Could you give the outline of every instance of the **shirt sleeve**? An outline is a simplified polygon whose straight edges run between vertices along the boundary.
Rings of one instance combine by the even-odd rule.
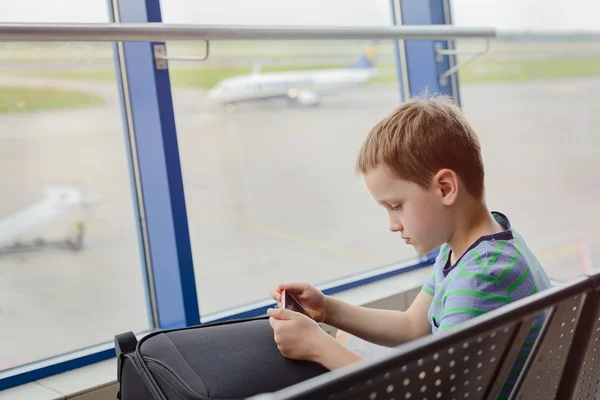
[[[442,245],[435,260],[432,271],[422,288],[422,291],[432,296],[435,296],[436,288],[436,270],[441,267],[442,269],[445,264],[447,260],[448,256],[448,249],[447,245]]]
[[[422,291],[432,296],[434,296],[435,292],[435,272],[432,272],[426,281],[422,288]]]

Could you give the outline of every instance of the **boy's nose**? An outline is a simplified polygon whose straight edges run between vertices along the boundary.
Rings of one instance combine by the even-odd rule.
[[[390,226],[389,228],[391,232],[401,232],[403,229],[403,227],[399,221],[390,220]]]

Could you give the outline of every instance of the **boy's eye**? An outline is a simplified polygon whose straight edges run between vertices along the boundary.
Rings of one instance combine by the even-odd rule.
[[[402,208],[402,204],[397,204],[399,205],[393,205],[391,206],[391,210],[396,211],[396,210],[400,210]]]

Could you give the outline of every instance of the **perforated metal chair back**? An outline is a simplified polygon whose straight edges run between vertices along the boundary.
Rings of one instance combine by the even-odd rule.
[[[545,400],[554,399],[557,393],[564,369],[566,361],[572,346],[576,327],[581,315],[582,302],[586,295],[579,294],[561,302],[551,309],[546,322],[535,344],[531,344],[533,348],[529,358],[530,359],[521,372],[520,378],[515,385],[512,398],[522,400]]]
[[[600,271],[596,271],[591,276],[595,283],[595,290],[586,295],[581,308],[581,313],[567,361],[556,398],[565,399],[600,399]]]
[[[598,399],[600,386],[600,294],[599,290],[600,270],[590,276],[589,280],[593,285],[592,290],[584,291],[553,306],[551,312],[516,385],[511,398],[520,400],[529,399],[539,400],[556,399]]]
[[[516,354],[513,344],[524,340],[529,328],[523,325],[522,321],[514,321],[503,326],[472,336],[456,335],[443,343],[433,342],[416,347],[406,352],[400,349],[397,355],[379,360],[374,360],[369,367],[323,380],[323,384],[289,396],[281,392],[277,398],[294,399],[319,399],[354,400],[363,399],[376,400],[409,399],[413,400],[434,399],[486,399],[498,397],[489,394],[499,392],[502,386],[494,379],[499,375],[504,364],[515,360]]]
[[[477,329],[468,329],[465,323],[464,328],[456,331],[420,339],[397,348],[391,354],[366,362],[361,365],[330,373],[276,393],[272,399],[397,399],[422,399],[496,399],[516,359],[519,349],[532,325],[533,316],[524,318],[497,322],[496,326],[481,326]]]
[[[600,399],[600,306],[600,292],[596,291],[589,299],[589,307],[582,311],[580,326],[580,332],[574,345],[572,351],[573,360],[567,366],[569,369],[570,373],[565,375],[562,383],[567,393],[572,392],[572,398],[577,399]],[[566,382],[573,382],[573,387],[569,384]]]
[[[520,393],[527,399],[533,399],[541,392],[564,389],[556,379],[557,374],[562,377],[561,368],[566,371],[568,367],[564,364],[570,345],[583,330],[576,331],[578,316],[584,312],[580,309],[585,293],[594,290],[594,280],[586,277],[552,288],[478,317],[449,332],[429,336],[398,347],[388,355],[323,375],[271,394],[259,396],[252,399],[279,400],[304,399],[320,400],[339,399],[429,400],[438,399],[458,400],[467,399],[498,399],[501,390],[515,363],[536,315],[541,312],[550,310],[550,317],[542,330],[545,340],[534,346],[525,377],[520,380]],[[550,342],[557,344],[558,349],[552,349],[553,359],[550,363]],[[599,347],[592,347],[588,354],[592,361],[594,350],[600,352]],[[537,374],[542,371],[545,375],[537,379]],[[579,311],[573,322],[573,313]],[[544,369],[543,362],[549,363]]]

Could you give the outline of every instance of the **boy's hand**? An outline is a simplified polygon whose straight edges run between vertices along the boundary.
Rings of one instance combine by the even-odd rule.
[[[297,360],[303,360],[317,362],[321,351],[322,345],[330,336],[322,330],[316,322],[302,314],[290,310],[278,308],[280,309],[269,309],[267,313],[270,317],[269,320],[274,332],[274,339],[282,355],[287,358]]]
[[[306,283],[291,283],[287,284],[280,284],[269,292],[273,299],[278,302],[279,307],[281,307],[281,294],[282,290],[286,290],[295,297],[298,301],[310,314],[316,322],[325,322],[327,317],[327,298],[321,291]]]

